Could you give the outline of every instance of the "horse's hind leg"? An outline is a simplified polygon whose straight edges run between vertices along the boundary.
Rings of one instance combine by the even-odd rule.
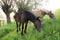
[[[26,32],[28,21],[27,21],[25,25],[25,28],[24,33],[26,33]]]
[[[19,30],[20,32],[21,21],[19,24]]]
[[[24,31],[24,23],[22,23],[22,30],[21,35],[23,35]]]
[[[18,22],[16,22],[17,31],[18,33]]]

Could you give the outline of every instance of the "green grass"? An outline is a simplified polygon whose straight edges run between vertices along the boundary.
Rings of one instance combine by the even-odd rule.
[[[34,30],[34,25],[32,23],[30,27],[30,24],[28,24],[27,33],[23,35],[25,36],[21,36],[21,31],[18,33],[16,33],[16,29],[15,22],[9,25],[5,25],[5,27],[0,28],[0,40],[60,40],[60,12],[59,11],[55,11],[55,13],[56,19],[51,20],[53,19],[47,19],[50,17],[46,18],[46,15],[44,19],[43,17],[42,24],[42,30],[43,31],[39,32],[35,29]]]

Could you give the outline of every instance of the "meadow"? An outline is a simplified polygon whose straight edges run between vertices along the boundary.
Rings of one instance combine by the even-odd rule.
[[[7,23],[4,27],[0,27],[0,40],[60,40],[60,9],[58,10],[56,10],[54,14],[55,14],[56,19],[51,19],[46,15],[42,20],[42,28],[41,32],[38,32],[34,27],[33,23],[31,23],[31,26],[29,22],[28,24],[27,32],[28,33],[24,34],[24,36],[21,36],[21,29],[19,33],[16,32],[16,27],[15,22],[11,22],[13,23],[9,25]]]

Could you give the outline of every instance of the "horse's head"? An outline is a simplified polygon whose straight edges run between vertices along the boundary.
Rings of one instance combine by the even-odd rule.
[[[41,19],[40,21],[38,17],[36,21],[35,19],[34,25],[36,29],[40,32],[41,30]]]
[[[55,19],[55,16],[50,10],[48,14],[51,19]]]

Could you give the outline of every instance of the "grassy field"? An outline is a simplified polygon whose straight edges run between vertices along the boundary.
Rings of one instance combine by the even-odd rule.
[[[47,19],[50,17],[46,18],[48,16],[45,16],[42,20],[42,30],[43,31],[39,32],[35,29],[34,28],[33,24],[32,23],[30,27],[30,24],[28,24],[27,33],[23,36],[21,36],[20,32],[21,34],[21,30],[19,33],[16,33],[16,29],[15,22],[13,22],[13,23],[9,25],[5,25],[5,27],[1,27],[0,30],[0,40],[60,40],[60,10],[59,10],[55,11],[55,13],[56,19],[52,20],[53,19]]]

